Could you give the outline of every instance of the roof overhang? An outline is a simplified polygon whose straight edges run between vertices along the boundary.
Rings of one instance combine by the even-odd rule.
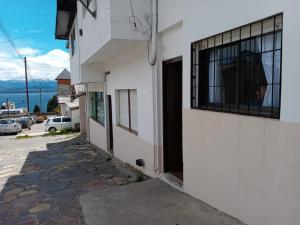
[[[64,40],[68,40],[71,29],[76,15],[77,7],[77,0],[57,0],[57,4],[56,23],[55,38],[58,39]]]

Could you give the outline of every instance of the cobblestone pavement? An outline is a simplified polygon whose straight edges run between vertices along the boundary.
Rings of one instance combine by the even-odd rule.
[[[135,181],[137,176],[135,171],[117,160],[111,158],[102,151],[96,150],[86,143],[82,137],[77,136],[72,138],[60,137],[42,137],[23,140],[11,140],[0,146],[0,225],[35,225],[39,224],[48,225],[70,225],[85,224],[82,214],[82,210],[78,200],[79,196],[85,193],[101,188],[124,185]]]

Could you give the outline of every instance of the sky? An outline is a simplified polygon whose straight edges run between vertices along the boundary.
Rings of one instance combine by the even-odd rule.
[[[29,76],[30,79],[53,79],[65,68],[69,69],[69,55],[65,47],[66,45],[65,41],[61,40],[55,40],[56,4],[56,0],[11,0],[7,1],[1,1],[0,14],[0,21],[7,31],[22,55],[26,56],[28,61],[30,75]],[[5,40],[0,31],[0,80],[5,80],[24,79],[24,63],[17,56]]]

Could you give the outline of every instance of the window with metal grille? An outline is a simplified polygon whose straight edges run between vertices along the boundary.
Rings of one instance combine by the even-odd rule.
[[[131,89],[132,90],[124,89],[118,91],[119,101],[119,126],[137,135],[138,133],[138,128],[137,109],[137,90]]]
[[[280,114],[282,49],[282,37],[283,15],[279,14],[266,19],[225,32],[203,40],[192,43],[191,94],[191,107],[195,109],[200,109],[265,117],[274,118],[279,118]]]
[[[91,116],[94,120],[98,122],[102,125],[105,126],[105,110],[104,97],[104,93],[102,92],[92,92],[91,95]]]

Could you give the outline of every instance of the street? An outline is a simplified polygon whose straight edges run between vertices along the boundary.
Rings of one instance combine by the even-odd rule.
[[[1,136],[0,151],[0,225],[31,224],[61,224],[68,225],[85,224],[78,199],[78,196],[82,194],[104,186],[110,186],[127,184],[135,180],[135,172],[120,163],[116,160],[112,160],[108,155],[92,148],[78,135],[70,136],[40,137],[18,140],[14,136]]]

